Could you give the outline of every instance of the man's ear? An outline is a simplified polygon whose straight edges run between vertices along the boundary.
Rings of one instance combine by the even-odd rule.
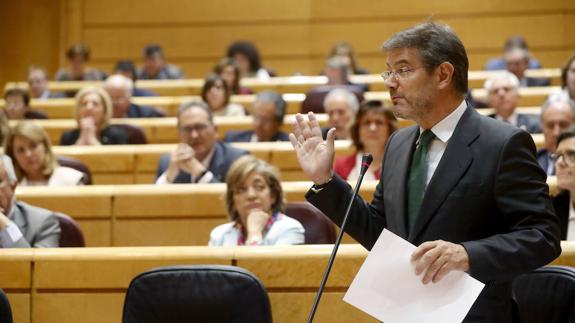
[[[437,69],[438,77],[438,85],[440,89],[445,89],[449,87],[452,82],[454,70],[454,66],[450,63],[448,62],[444,62],[439,65]]]

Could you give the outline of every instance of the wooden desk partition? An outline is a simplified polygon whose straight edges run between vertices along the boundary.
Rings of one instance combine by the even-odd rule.
[[[16,323],[78,323],[121,322],[125,293],[133,277],[152,268],[174,265],[213,264],[235,265],[249,270],[259,278],[267,289],[272,307],[273,320],[278,323],[305,322],[331,251],[331,245],[309,245],[305,246],[236,247],[145,247],[30,249],[4,250],[0,255],[0,285],[7,290]],[[367,251],[358,244],[341,246],[316,317],[318,322],[377,322],[372,318],[342,301],[343,296],[367,255]],[[562,255],[551,264],[575,266],[575,243],[562,241]]]
[[[229,221],[226,214],[224,197],[226,188],[224,183],[216,184],[164,185],[107,185],[76,187],[62,187],[46,189],[45,187],[18,187],[16,193],[18,199],[37,206],[65,213],[75,218],[82,228],[88,246],[143,246],[208,245],[209,234],[214,227]],[[285,191],[285,196],[288,201],[303,201],[305,194],[311,185],[311,182],[285,182],[281,184]],[[377,183],[367,181],[362,186],[361,195],[367,199],[371,199]]]
[[[309,90],[313,87],[326,84],[327,80],[326,76],[284,76],[280,77],[274,77],[267,80],[263,80],[255,78],[245,78],[241,80],[241,85],[250,88],[256,92],[260,92],[264,90],[273,90],[282,93],[305,92]],[[179,96],[184,95],[200,95],[202,87],[204,83],[204,79],[185,79],[183,80],[138,80],[136,84],[137,87],[150,90],[161,95],[175,95]],[[48,81],[48,88],[54,92],[67,91],[74,91],[86,86],[100,86],[104,83],[100,81]],[[385,88],[383,80],[379,74],[371,74],[369,75],[351,75],[350,80],[354,83],[358,83],[369,84],[371,91],[383,91]],[[553,85],[559,85],[561,73],[560,69],[539,69],[526,71],[527,76],[551,79]],[[469,71],[468,77],[470,88],[481,88],[486,80],[498,71],[480,71]],[[27,82],[7,82],[5,88],[6,90],[13,87],[28,88]]]

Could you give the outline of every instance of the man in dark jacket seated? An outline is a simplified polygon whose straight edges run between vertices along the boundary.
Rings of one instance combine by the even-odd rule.
[[[236,159],[248,152],[218,141],[218,135],[211,111],[204,102],[190,102],[181,106],[177,115],[178,122],[179,144],[173,152],[162,156],[158,166],[156,184],[185,183],[214,183],[223,182],[230,166]]]
[[[264,91],[257,95],[254,103],[252,112],[253,118],[253,130],[237,131],[231,130],[226,133],[224,140],[226,142],[262,142],[285,141],[289,141],[288,134],[280,130],[284,120],[287,104],[280,94],[270,91]]]
[[[153,107],[137,105],[132,102],[132,97],[134,85],[132,80],[122,75],[117,74],[111,76],[106,79],[104,86],[105,89],[111,97],[113,105],[113,118],[144,118],[165,117],[164,113]]]

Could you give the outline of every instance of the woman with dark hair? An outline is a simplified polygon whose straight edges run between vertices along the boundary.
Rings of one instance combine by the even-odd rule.
[[[227,190],[225,198],[228,215],[231,222],[217,226],[210,234],[209,246],[263,245],[304,244],[304,228],[298,221],[283,214],[285,203],[278,170],[266,162],[251,155],[247,155],[240,158],[233,163],[226,177]]]
[[[355,180],[359,177],[359,173],[361,166],[361,161],[363,154],[368,153],[372,155],[373,161],[368,171],[365,175],[364,179],[369,180],[376,180],[380,178],[381,169],[383,157],[387,140],[392,133],[397,129],[397,121],[391,110],[385,107],[381,101],[376,101],[373,100],[362,103],[356,115],[355,120],[350,129],[350,133],[355,149],[355,153],[349,156],[337,157],[334,163],[334,171],[342,178],[348,180]]]
[[[264,68],[262,66],[258,50],[253,43],[246,41],[238,41],[231,44],[228,48],[227,57],[234,59],[240,68],[241,77],[256,77],[262,79],[267,79],[272,75]]]
[[[253,94],[253,91],[248,88],[240,86],[240,70],[238,64],[231,58],[225,57],[215,66],[213,72],[221,76],[225,81],[232,94],[238,95],[249,94]]]
[[[5,153],[12,159],[16,175],[20,186],[35,186],[39,185],[56,186],[68,186],[83,185],[86,179],[84,173],[72,168],[60,166],[52,150],[50,140],[47,134],[42,128],[32,121],[22,121],[15,125],[11,130],[6,140]]]
[[[560,222],[561,236],[561,240],[575,240],[575,206],[573,197],[575,196],[575,126],[571,126],[564,130],[559,136],[557,142],[557,147],[556,152],[552,155],[552,159],[555,163],[557,179],[557,186],[562,190],[559,194],[553,198],[554,207]]]
[[[211,110],[214,116],[242,116],[247,115],[243,106],[235,103],[230,103],[231,93],[227,85],[227,84],[221,76],[217,74],[211,73],[206,78],[201,94],[202,98],[207,104]]]
[[[555,93],[549,96],[548,100],[567,99],[572,100],[570,101],[575,102],[575,54],[568,59],[566,64],[562,67],[561,76],[562,88],[561,92]]]

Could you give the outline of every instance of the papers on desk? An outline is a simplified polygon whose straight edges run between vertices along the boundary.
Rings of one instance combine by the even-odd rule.
[[[422,282],[423,275],[416,276],[414,267],[409,260],[416,247],[385,229],[378,239],[344,297],[345,301],[374,317],[386,323],[437,323],[461,323],[485,285],[471,277],[466,273],[458,271],[451,272],[438,283],[429,282],[426,286]]]

